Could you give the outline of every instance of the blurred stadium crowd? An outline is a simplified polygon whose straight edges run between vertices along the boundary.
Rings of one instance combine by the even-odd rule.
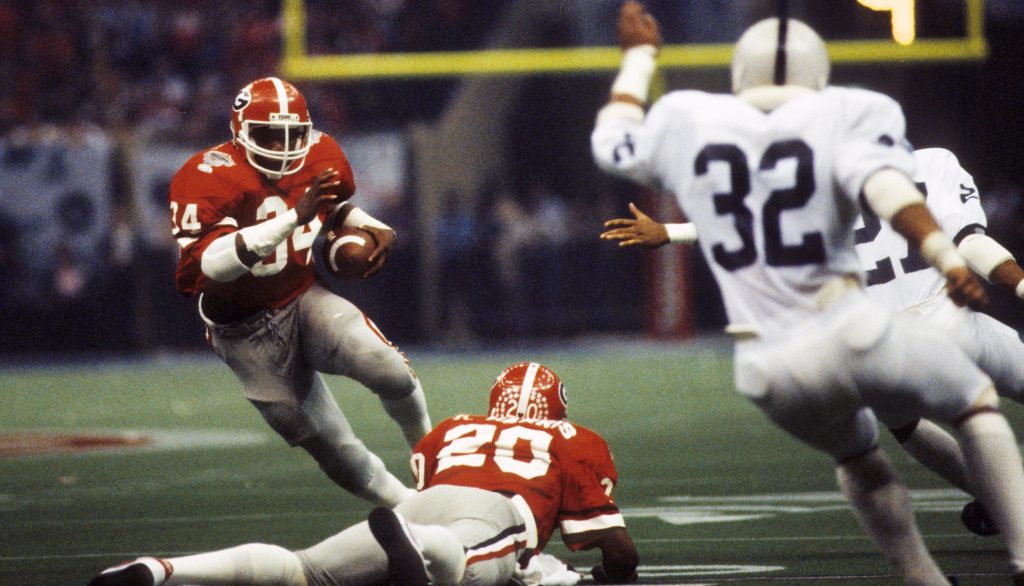
[[[278,73],[281,50],[281,1],[219,2],[193,0],[0,0],[0,203],[0,350],[58,351],[108,349],[127,351],[202,345],[201,328],[191,302],[173,293],[174,249],[166,222],[166,177],[182,154],[228,139],[229,104],[240,87],[255,78]],[[544,132],[586,134],[577,124],[546,119],[547,127],[521,130],[523,151],[536,153],[513,169],[550,166],[506,184],[494,184],[467,206],[454,194],[442,194],[446,212],[426,226],[413,213],[411,180],[400,178],[381,218],[398,228],[402,245],[381,277],[347,293],[399,341],[471,343],[475,340],[642,330],[645,310],[640,257],[597,242],[601,218],[622,214],[632,194],[615,184],[595,201],[569,192],[564,176],[591,173],[588,161],[550,155]],[[994,51],[988,67],[1008,74],[997,89],[977,86],[950,93],[951,108],[968,108],[973,113],[950,121],[952,139],[939,144],[957,151],[980,185],[994,236],[1024,259],[1024,174],[1017,165],[1020,147],[998,144],[1021,131],[1021,49],[1017,36],[1024,27],[1024,11],[1016,3],[992,0],[987,24]],[[516,2],[506,0],[306,0],[310,54],[457,50],[487,47],[500,14]],[[316,126],[334,135],[347,150],[350,137],[371,137],[367,156],[400,143],[407,126],[439,117],[461,80],[432,78],[300,84],[310,104]],[[652,0],[647,3],[674,36],[669,43],[731,42],[744,27],[770,9],[770,1]],[[552,45],[611,45],[618,0],[562,0],[563,15],[544,35]],[[403,234],[447,234],[437,251],[440,307],[417,306],[419,238]],[[903,100],[914,138],[915,100],[935,90],[904,75]],[[813,24],[829,38],[859,30],[837,10]],[[439,339],[425,339],[417,324],[425,311],[441,314]],[[1015,117],[991,122],[983,100],[990,97],[1016,111]],[[540,98],[558,100],[559,80],[541,79],[534,84]],[[699,305],[698,327],[718,327],[719,309]],[[599,89],[578,101],[588,121],[604,96]],[[991,73],[972,69],[952,76],[953,82],[969,85]],[[924,104],[918,111],[923,119],[949,111]],[[924,73],[928,82],[949,78],[947,68]],[[961,3],[933,0],[933,9],[955,11]],[[524,313],[536,314],[543,327],[535,327],[515,317]],[[415,165],[400,159],[398,173],[413,174]],[[966,125],[987,120],[976,136]],[[585,95],[588,84],[568,81]]]

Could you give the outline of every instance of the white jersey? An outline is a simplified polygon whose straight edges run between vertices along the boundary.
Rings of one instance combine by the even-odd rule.
[[[641,183],[670,190],[698,231],[700,244],[720,286],[731,324],[755,327],[763,337],[778,335],[819,311],[814,297],[823,284],[836,276],[862,272],[854,247],[853,225],[859,214],[858,196],[866,179],[879,170],[890,167],[911,175],[915,164],[904,139],[905,121],[899,105],[887,96],[866,90],[831,88],[793,98],[767,114],[731,95],[689,91],[672,92],[656,102],[643,122],[615,119],[598,124],[591,139],[595,160],[603,169]]]
[[[864,210],[862,218],[858,220],[855,233],[856,249],[867,277],[868,293],[870,297],[895,311],[900,311],[940,295],[945,296],[944,289],[946,280],[942,274],[927,263],[917,251],[910,252],[906,240],[868,210]],[[915,151],[916,169],[913,179],[926,197],[927,206],[944,231],[957,243],[969,234],[984,233],[987,222],[973,178],[960,165],[954,154],[944,149],[933,148]]]

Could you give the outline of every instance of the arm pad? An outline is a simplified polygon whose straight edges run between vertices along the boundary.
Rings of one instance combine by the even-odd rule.
[[[231,282],[249,271],[251,267],[245,265],[237,255],[235,243],[236,231],[215,239],[204,251],[201,260],[201,269],[204,275],[217,282]]]
[[[281,242],[291,235],[297,226],[297,214],[293,208],[287,212],[265,221],[222,236],[213,241],[203,253],[201,261],[202,272],[214,281],[225,282],[233,281],[249,271],[258,259],[262,259],[274,251]],[[236,248],[236,240],[240,236],[246,249],[257,257],[249,265],[241,259]]]
[[[656,47],[648,44],[632,47],[624,52],[622,63],[618,74],[611,88],[611,96],[626,95],[646,104],[648,98],[650,82],[656,67],[655,57],[658,51]]]
[[[371,226],[387,230],[392,230],[389,226],[374,218],[364,211],[357,207],[352,206],[344,220],[342,225],[352,227]]]
[[[985,234],[970,234],[960,242],[958,249],[967,262],[969,266],[974,272],[988,280],[993,270],[1005,261],[1014,259],[1013,255],[1000,244]]]
[[[918,189],[907,175],[894,169],[887,168],[878,171],[871,175],[865,182],[863,188],[864,197],[872,211],[886,222],[890,222],[897,213],[909,205],[925,203],[925,199]]]

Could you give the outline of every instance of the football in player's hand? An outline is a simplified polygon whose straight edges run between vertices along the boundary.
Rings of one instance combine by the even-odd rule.
[[[350,279],[362,277],[371,266],[368,259],[376,247],[376,242],[373,235],[368,231],[354,227],[342,226],[329,231],[325,236],[324,243],[324,257],[328,270],[332,275],[344,279]]]

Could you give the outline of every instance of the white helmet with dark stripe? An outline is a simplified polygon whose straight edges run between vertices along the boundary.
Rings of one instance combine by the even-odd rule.
[[[830,62],[826,45],[819,35],[805,23],[792,19],[769,18],[755,24],[746,30],[736,44],[731,66],[732,92],[743,98],[760,93],[767,93],[784,97],[824,89],[828,83],[830,71]],[[782,90],[766,91],[761,88],[781,88]]]
[[[511,417],[523,419],[548,419],[559,420],[567,418],[566,408],[567,400],[564,386],[558,376],[550,368],[535,362],[522,362],[508,367],[498,376],[490,394],[488,415],[496,417]]]

